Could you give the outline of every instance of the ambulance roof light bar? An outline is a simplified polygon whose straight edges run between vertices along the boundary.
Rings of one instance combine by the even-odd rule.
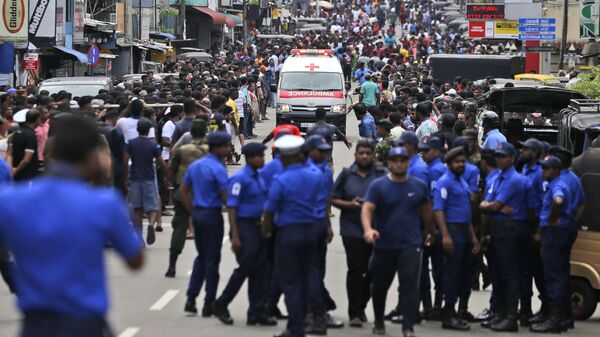
[[[291,52],[291,56],[330,56],[330,57],[334,56],[333,50],[329,49],[292,49]]]

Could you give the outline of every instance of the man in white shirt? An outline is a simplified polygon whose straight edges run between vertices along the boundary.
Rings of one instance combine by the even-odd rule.
[[[119,119],[116,124],[117,128],[121,129],[126,143],[130,140],[138,137],[137,125],[139,120],[142,115],[144,107],[144,102],[140,99],[135,99],[129,103],[128,109],[129,111],[129,117],[124,117]],[[151,138],[155,138],[155,129],[151,128],[147,137]]]

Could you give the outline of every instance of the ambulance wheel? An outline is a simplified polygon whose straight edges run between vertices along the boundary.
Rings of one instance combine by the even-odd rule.
[[[585,320],[593,315],[597,307],[598,297],[595,291],[587,280],[576,278],[571,278],[571,305],[574,319],[579,320]]]

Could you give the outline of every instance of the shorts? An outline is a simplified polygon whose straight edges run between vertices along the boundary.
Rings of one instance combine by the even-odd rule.
[[[136,209],[143,208],[144,212],[159,211],[158,198],[158,191],[157,184],[155,180],[149,181],[130,181],[129,192],[129,201],[131,208]]]

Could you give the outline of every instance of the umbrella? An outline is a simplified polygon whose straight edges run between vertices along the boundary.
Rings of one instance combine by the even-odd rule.
[[[329,9],[333,8],[333,6],[330,2],[321,0],[320,2],[319,0],[319,5],[320,7],[325,9]],[[312,7],[316,7],[316,2],[312,2],[311,5]]]

